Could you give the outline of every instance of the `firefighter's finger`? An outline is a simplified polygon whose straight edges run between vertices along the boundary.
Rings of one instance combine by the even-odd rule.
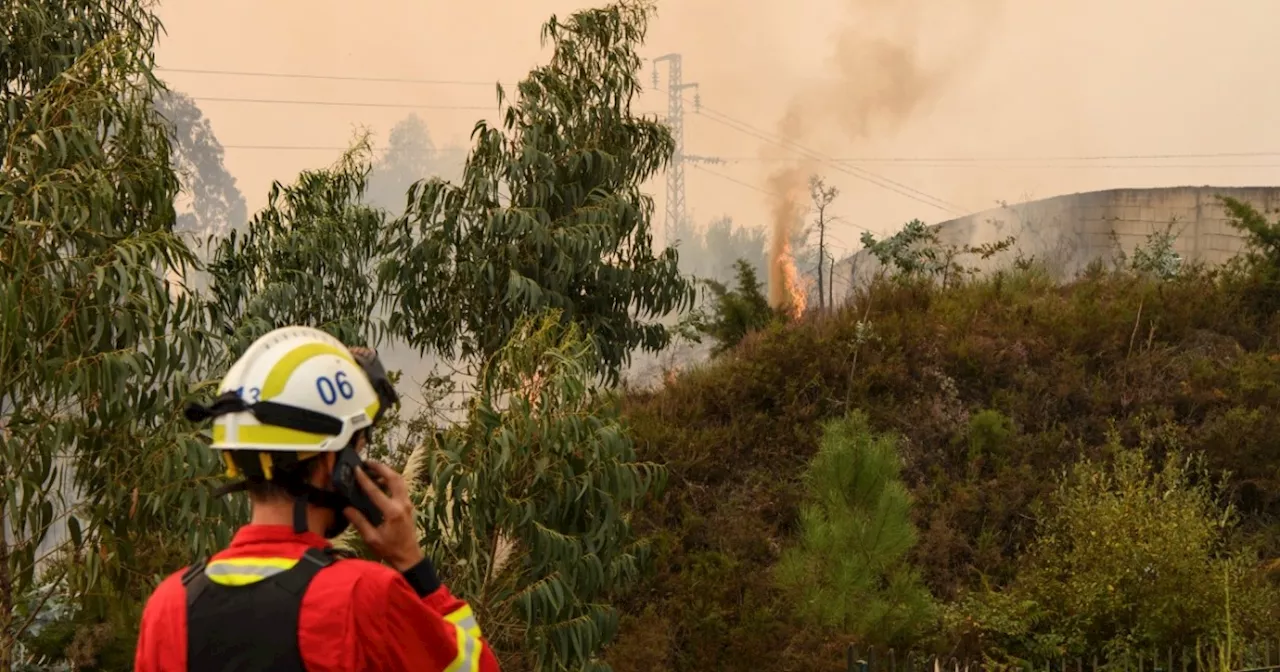
[[[380,476],[387,487],[392,498],[398,500],[403,499],[408,500],[408,490],[405,482],[403,476],[390,467],[382,463],[375,460],[371,460],[366,462],[370,469]]]
[[[356,529],[360,535],[370,546],[374,546],[377,541],[377,530],[364,515],[354,508],[348,507],[343,510],[343,513]]]

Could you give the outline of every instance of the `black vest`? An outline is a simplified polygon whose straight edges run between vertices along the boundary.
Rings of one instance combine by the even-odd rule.
[[[303,597],[312,579],[322,570],[337,560],[331,552],[310,548],[294,567],[245,586],[225,586],[213,582],[205,572],[206,562],[200,562],[191,566],[182,577],[187,597],[188,672],[306,672],[298,643],[299,615]]]

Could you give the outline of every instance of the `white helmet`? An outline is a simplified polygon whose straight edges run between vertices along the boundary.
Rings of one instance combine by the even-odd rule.
[[[348,348],[337,339],[315,328],[293,326],[276,329],[256,340],[232,366],[219,386],[219,402],[208,410],[214,418],[212,448],[222,451],[229,475],[234,477],[250,456],[233,457],[235,451],[259,451],[262,475],[271,480],[272,462],[283,464],[307,459],[319,453],[340,451],[349,444],[360,430],[370,427],[380,414],[382,402],[370,378]],[[263,452],[277,454],[275,461]]]

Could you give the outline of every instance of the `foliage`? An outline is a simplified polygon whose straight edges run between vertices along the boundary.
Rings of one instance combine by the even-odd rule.
[[[413,185],[408,213],[393,225],[391,258],[382,268],[382,278],[393,301],[392,325],[413,345],[452,354],[459,345],[463,357],[490,357],[508,343],[521,317],[552,309],[581,327],[600,353],[599,372],[614,380],[636,347],[657,352],[670,341],[670,332],[661,322],[649,321],[691,305],[693,286],[679,273],[674,249],[655,254],[651,240],[652,201],[639,187],[666,164],[674,148],[669,130],[657,120],[633,116],[630,105],[640,88],[638,47],[645,36],[650,7],[630,1],[574,14],[564,23],[553,17],[544,27],[543,38],[554,45],[550,64],[534,69],[519,86],[516,101],[504,107],[500,129],[479,121],[472,135],[476,139],[460,185],[433,178]]]
[[[987,641],[985,650],[1024,659],[1107,651],[1114,655],[1164,650],[1200,640],[1207,642],[1226,638],[1228,618],[1237,636],[1265,635],[1280,603],[1280,594],[1264,581],[1245,552],[1228,547],[1235,516],[1229,506],[1223,509],[1201,462],[1169,450],[1157,470],[1148,460],[1155,440],[1149,433],[1138,448],[1124,447],[1113,431],[1106,449],[1112,456],[1106,464],[1084,459],[1070,470],[1043,515],[1034,543],[1017,561],[1017,576],[1004,591],[978,591],[958,603],[954,616],[965,633]],[[1227,595],[1235,596],[1228,612]]]
[[[784,592],[791,596],[802,620],[822,627],[844,631],[870,646],[915,643],[936,618],[933,601],[906,557],[918,538],[910,517],[911,499],[900,477],[900,464],[895,437],[872,433],[863,414],[855,412],[846,417],[825,423],[818,451],[804,475],[805,500],[800,509],[800,543],[782,553],[775,570]]]
[[[192,372],[200,372],[208,359],[208,341],[199,326],[196,307],[165,279],[193,263],[191,252],[173,232],[178,182],[170,162],[170,131],[151,103],[163,90],[152,74],[152,48],[160,26],[145,1],[8,3],[2,11],[0,96],[5,103],[0,194],[0,432],[0,524],[10,534],[0,541],[0,670],[14,664],[15,643],[40,616],[40,608],[14,611],[16,604],[35,592],[41,568],[50,571],[51,560],[67,557],[40,595],[58,595],[86,619],[126,628],[137,619],[138,602],[169,553],[204,552],[228,541],[225,529],[204,522],[220,508],[188,486],[212,463],[195,433],[176,420]],[[176,528],[183,536],[160,535]]]
[[[1230,197],[1221,197],[1221,201],[1228,215],[1228,223],[1244,235],[1246,247],[1239,264],[1250,277],[1252,289],[1249,298],[1251,304],[1258,312],[1280,310],[1280,219],[1274,222],[1268,221],[1265,213],[1259,211],[1250,204]]]
[[[175,415],[188,393],[186,380],[202,381],[202,391],[253,338],[281,324],[300,323],[321,327],[349,343],[374,342],[383,336],[376,292],[379,280],[392,286],[419,288],[431,276],[387,276],[390,252],[413,253],[442,240],[438,230],[424,238],[406,228],[383,232],[384,213],[363,203],[370,173],[368,142],[363,139],[331,169],[304,172],[293,186],[273,185],[268,206],[245,228],[219,242],[209,265],[210,287],[191,298],[180,286],[167,293],[157,273],[178,277],[195,258],[173,234],[172,200],[178,189],[167,142],[171,135],[151,106],[151,100],[168,100],[148,75],[140,81],[110,80],[110,87],[139,86],[116,97],[108,85],[100,87],[99,107],[119,106],[136,114],[137,123],[117,129],[109,115],[89,115],[107,121],[100,143],[110,151],[139,133],[155,146],[139,144],[140,164],[155,175],[128,172],[129,165],[115,165],[87,177],[111,188],[121,179],[121,192],[92,199],[83,190],[64,200],[104,222],[124,222],[119,239],[146,243],[144,224],[167,236],[170,256],[129,257],[97,276],[88,297],[120,310],[105,327],[92,322],[98,315],[55,313],[63,307],[52,299],[48,304],[50,325],[58,317],[76,331],[30,371],[18,371],[5,397],[6,429],[24,443],[32,437],[19,433],[35,394],[36,382],[61,375],[78,388],[50,399],[92,405],[89,418],[71,417],[58,434],[40,439],[49,446],[68,445],[58,437],[77,435],[99,461],[110,460],[111,472],[75,471],[83,486],[112,497],[114,520],[102,513],[84,535],[97,542],[106,530],[134,542],[130,548],[103,542],[68,561],[67,583],[88,593],[91,587],[99,605],[117,605],[111,613],[81,609],[40,629],[39,636],[25,638],[32,650],[79,652],[77,641],[88,647],[75,664],[108,666],[129,658],[138,609],[160,576],[226,539],[230,526],[243,518],[242,499],[213,502],[193,480],[218,472],[198,435]],[[482,495],[523,484],[499,468],[499,480],[468,482],[477,498],[466,497],[468,514],[490,522],[485,534],[508,533],[520,554],[507,574],[523,592],[507,594],[499,603],[516,615],[520,631],[503,630],[501,616],[495,616],[497,642],[531,645],[531,660],[543,666],[590,661],[616,624],[602,592],[619,586],[636,565],[620,511],[646,491],[658,471],[629,461],[631,446],[604,401],[584,380],[601,369],[598,345],[612,347],[615,358],[626,356],[614,339],[618,328],[632,333],[630,345],[660,346],[662,329],[642,322],[643,313],[661,314],[683,304],[688,284],[675,271],[675,254],[654,255],[648,248],[647,218],[652,207],[636,185],[660,166],[669,153],[670,137],[658,123],[631,118],[627,108],[634,91],[635,45],[643,35],[647,9],[626,5],[579,14],[563,26],[553,21],[547,29],[559,48],[551,66],[535,72],[522,89],[521,103],[508,110],[507,138],[497,131],[480,133],[471,164],[476,169],[453,194],[468,191],[487,175],[507,188],[514,186],[515,207],[500,212],[475,209],[477,201],[462,209],[484,227],[492,216],[514,222],[538,205],[547,237],[537,241],[509,228],[508,265],[526,264],[529,254],[553,248],[574,253],[573,266],[542,280],[578,284],[561,288],[573,318],[560,317],[561,327],[571,328],[559,356],[572,356],[571,374],[551,372],[564,390],[545,394],[537,415],[518,420],[506,416],[512,409],[504,395],[512,365],[502,338],[470,353],[496,357],[482,363],[486,388],[475,402],[474,421],[452,435],[466,439],[471,453],[489,457],[489,443],[479,443],[509,430],[520,440],[558,426],[574,442],[560,441],[539,453],[565,462],[559,482],[550,475],[529,485],[529,502],[542,505],[537,518],[522,518],[524,508],[501,508],[508,500],[491,500],[489,510],[472,507]],[[114,378],[81,380],[73,367],[80,355],[111,357],[130,353],[128,333],[114,334],[111,329],[135,329],[144,317],[140,356],[171,357],[141,373],[148,388]],[[525,315],[519,304],[495,313],[476,296],[466,322],[487,335],[502,332],[501,320]],[[6,363],[21,361],[41,340],[18,328],[20,320],[6,324]],[[17,591],[5,591],[4,616],[48,620],[41,607],[11,609],[24,596],[44,597],[22,584]],[[444,333],[436,323],[405,320],[398,325],[420,346],[432,344],[423,334],[447,339],[465,335]],[[172,492],[165,508],[146,486],[114,491],[139,482],[138,467],[163,458],[164,463],[143,471]],[[123,273],[142,297],[94,295],[104,285],[114,289]],[[46,282],[80,280],[52,262],[36,267]],[[26,285],[6,287],[10,295],[59,296],[19,275]],[[409,440],[446,440],[434,428],[422,423],[410,427]],[[138,59],[149,68],[149,44],[117,56],[127,64]],[[83,575],[86,571],[120,573],[125,589]],[[5,164],[30,159],[31,148],[11,148]],[[10,507],[24,515],[32,509],[45,519],[57,513],[50,505],[22,508]],[[47,255],[79,252],[74,241],[40,251]],[[403,168],[408,151],[385,157],[381,165]],[[51,461],[36,461],[32,476],[49,477]],[[569,485],[582,488],[580,499],[556,500]],[[538,192],[543,179],[558,183],[559,191],[549,196]],[[477,281],[476,267],[463,265],[462,282]],[[467,491],[447,475],[434,474],[453,491]],[[26,248],[6,249],[5,260],[25,258]],[[83,429],[95,420],[100,433],[112,433],[109,441]],[[53,207],[24,192],[22,204]],[[151,16],[139,13],[136,24],[158,28]],[[104,405],[103,398],[134,405],[126,410]],[[152,419],[153,407],[166,410],[168,417]],[[548,128],[559,128],[563,138],[546,135]],[[85,275],[92,284],[96,269],[88,265]],[[400,146],[414,145],[406,130]],[[13,182],[7,189],[27,188],[27,183]],[[485,421],[507,423],[503,428],[483,425]],[[122,199],[150,197],[137,205]],[[96,493],[85,505],[99,507]],[[136,523],[127,529],[115,519]],[[520,464],[541,468],[548,462]],[[54,113],[36,120],[59,119]],[[185,452],[172,455],[174,444]],[[88,199],[84,208],[74,198]],[[569,454],[576,447],[587,454]]]
[[[711,336],[718,342],[712,350],[712,356],[719,355],[737,345],[747,334],[765,327],[777,317],[764,296],[762,284],[757,278],[755,268],[745,259],[739,259],[736,264],[737,288],[731,291],[720,283],[713,280],[703,280],[713,297],[714,305],[710,316],[699,314],[693,322],[697,332]]]
[[[442,433],[429,459],[429,490],[421,505],[430,553],[453,590],[468,597],[506,669],[609,670],[596,656],[617,629],[617,612],[605,599],[607,592],[625,586],[636,574],[638,561],[627,521],[630,507],[656,485],[660,488],[664,470],[655,464],[636,461],[631,440],[619,419],[615,403],[590,383],[597,354],[576,325],[567,326],[554,314],[521,323],[511,340],[482,373],[479,396],[473,399],[465,422]]]
[[[895,276],[907,279],[927,278],[936,280],[946,287],[978,272],[980,268],[962,265],[958,259],[965,256],[976,256],[982,260],[987,260],[1011,247],[1016,240],[1012,237],[978,246],[967,245],[957,246],[942,243],[935,228],[925,225],[921,220],[913,219],[897,233],[883,240],[877,240],[871,232],[864,232],[861,237],[862,245],[886,268],[890,268]]]
[[[1257,265],[1266,265],[1280,270],[1280,222],[1268,222],[1264,213],[1260,212],[1251,204],[1228,196],[1219,198],[1229,216],[1228,223],[1245,235],[1248,250],[1245,257]]]
[[[1147,237],[1144,243],[1134,249],[1131,257],[1124,252],[1119,243],[1118,235],[1113,231],[1111,235],[1115,247],[1118,266],[1139,274],[1147,274],[1163,280],[1174,278],[1182,269],[1184,260],[1175,250],[1175,245],[1178,235],[1172,231],[1175,223],[1171,222],[1163,231],[1152,231]]]
[[[660,391],[630,393],[624,406],[641,458],[667,461],[671,484],[661,500],[650,501],[631,521],[656,549],[651,576],[622,598],[622,628],[608,659],[619,672],[643,669],[818,669],[834,665],[852,638],[818,633],[791,614],[792,596],[758,579],[778,563],[782,543],[793,534],[805,492],[800,475],[818,449],[821,423],[859,409],[866,413],[871,430],[897,434],[919,539],[909,558],[934,596],[944,603],[987,585],[998,591],[1016,578],[1018,557],[1036,536],[1028,511],[1057,492],[1059,474],[1083,457],[1101,460],[1112,427],[1128,445],[1153,426],[1178,426],[1178,445],[1190,453],[1202,453],[1209,474],[1230,473],[1224,494],[1239,513],[1240,525],[1228,541],[1237,551],[1255,545],[1261,558],[1280,558],[1280,418],[1272,411],[1280,401],[1280,322],[1251,302],[1258,281],[1246,271],[1188,269],[1169,281],[1128,273],[1093,274],[1063,286],[1034,266],[946,287],[925,278],[878,279],[832,315],[803,320],[748,336],[731,356],[683,373]],[[916,644],[950,654],[953,645],[967,641],[954,631]],[[1169,445],[1161,438],[1148,452],[1160,464]]]
[[[207,304],[209,319],[228,345],[231,360],[257,338],[277,327],[300,324],[323,329],[351,346],[377,341],[385,333],[376,313],[379,298],[374,270],[385,254],[385,244],[381,235],[385,217],[382,211],[362,203],[368,170],[369,145],[366,137],[362,137],[329,169],[303,172],[292,186],[273,183],[266,208],[255,216],[244,233],[235,232],[219,242],[208,268],[212,278]]]

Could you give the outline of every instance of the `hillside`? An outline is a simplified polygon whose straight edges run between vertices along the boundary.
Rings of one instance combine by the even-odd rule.
[[[886,280],[873,284],[840,312],[754,333],[728,355],[681,375],[662,391],[631,393],[625,407],[642,457],[668,462],[671,481],[664,497],[652,500],[634,523],[656,548],[649,579],[627,597],[621,635],[608,656],[618,672],[654,669],[834,669],[853,638],[835,628],[809,628],[794,617],[794,597],[776,588],[771,569],[797,533],[802,471],[814,453],[823,421],[860,409],[875,430],[897,434],[918,538],[909,558],[946,613],[988,585],[994,592],[1009,584],[1037,529],[1037,511],[1080,458],[1106,459],[1119,445],[1142,445],[1154,461],[1169,453],[1204,454],[1208,474],[1228,474],[1224,495],[1240,512],[1232,543],[1256,560],[1280,555],[1276,513],[1280,479],[1280,356],[1274,312],[1264,308],[1265,274],[1238,267],[1231,271],[1189,270],[1169,281],[1096,267],[1071,284],[1058,286],[1037,270],[1012,271],[942,290],[927,282]],[[991,653],[978,628],[940,625],[908,645],[954,655]],[[1176,556],[1181,539],[1168,539],[1167,551]],[[1094,632],[1081,642],[1119,635]],[[1273,600],[1257,607],[1275,614]],[[1029,650],[1015,641],[1005,651]]]

